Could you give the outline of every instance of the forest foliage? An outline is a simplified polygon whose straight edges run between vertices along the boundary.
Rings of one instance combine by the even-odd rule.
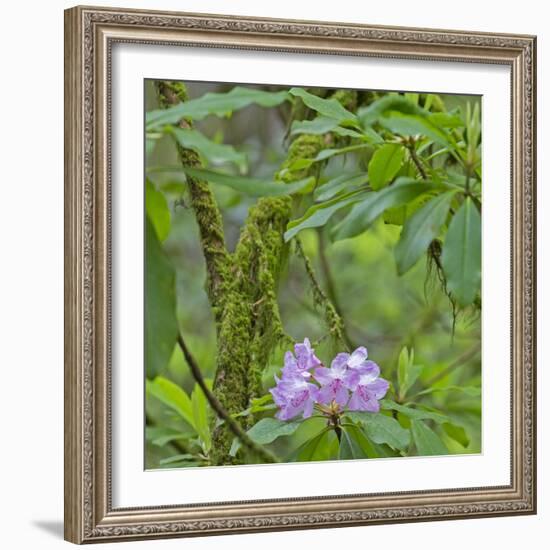
[[[145,268],[146,464],[148,468],[475,453],[481,450],[481,119],[479,98],[430,94],[227,85],[221,86],[174,82],[149,82],[145,123],[146,167],[145,196]],[[279,385],[294,350],[299,364],[306,337],[313,347],[305,374],[313,410],[304,418],[304,408],[287,419],[282,407],[305,396],[302,378],[292,378],[298,386]],[[339,380],[346,390],[329,398],[325,386],[337,379],[335,368],[320,372],[344,351],[350,354]],[[352,396],[377,378],[385,389],[364,407]],[[361,386],[373,365],[380,371]],[[354,371],[352,358],[361,356],[360,371]]]

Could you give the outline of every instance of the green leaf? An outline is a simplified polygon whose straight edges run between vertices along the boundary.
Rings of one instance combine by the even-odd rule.
[[[304,229],[324,226],[332,216],[339,210],[360,200],[360,194],[357,192],[353,192],[343,197],[338,197],[328,201],[311,206],[302,217],[298,219],[290,221],[284,234],[285,243],[287,242]]]
[[[476,153],[480,139],[481,131],[480,104],[476,102],[472,110],[471,105],[468,101],[466,112],[466,122],[467,120],[465,138],[467,146],[467,158],[470,164],[475,163],[478,158]]]
[[[236,151],[232,146],[221,143],[213,142],[197,130],[177,128],[172,126],[167,126],[165,131],[173,135],[178,143],[185,148],[191,149],[197,152],[210,164],[232,163],[236,165],[242,174],[246,170],[247,164],[247,158],[245,154]]]
[[[292,163],[288,166],[288,170],[291,171],[296,171],[303,170],[308,168],[314,163],[314,159],[309,158],[305,158],[299,157],[292,161]]]
[[[329,148],[321,150],[313,160],[309,160],[309,164],[326,160],[332,157],[367,148],[372,148],[372,145],[369,143],[361,143],[339,148]]]
[[[244,410],[238,413],[231,415],[235,418],[240,417],[244,417],[261,412],[277,409],[277,406],[273,403],[270,404],[255,406]]]
[[[409,445],[410,439],[410,433],[400,425],[398,421],[389,416],[383,415],[385,414],[354,411],[346,412],[346,416],[353,421],[361,424],[368,438],[375,443],[380,444],[385,443],[396,449],[404,449]]]
[[[329,438],[332,431],[330,428],[324,428],[323,430],[302,444],[294,451],[290,455],[287,460],[289,462],[309,462],[313,460],[320,460],[329,458],[330,453],[329,442]]]
[[[260,420],[246,432],[249,437],[258,444],[263,445],[271,443],[280,437],[291,435],[299,428],[302,422],[297,420],[293,421],[282,421],[271,417],[267,417]],[[230,451],[230,456],[235,456],[242,445],[238,438],[234,438]]]
[[[338,126],[338,120],[331,118],[320,116],[312,120],[293,121],[291,128],[291,135],[300,134],[304,133],[318,135],[329,132]]]
[[[410,217],[406,222],[403,228],[400,239],[395,248],[395,255],[397,264],[398,272],[401,275],[408,271],[418,260],[426,250],[431,241],[437,237],[447,217],[451,202],[457,190],[453,190],[442,194],[432,199]]]
[[[252,407],[250,408],[253,408],[257,406],[262,406],[273,402],[273,396],[271,393],[267,393],[262,396],[256,398],[252,398],[251,403]]]
[[[145,147],[146,157],[149,157],[153,152],[158,142],[158,140],[159,139],[150,137],[147,134],[146,138]]]
[[[464,428],[464,427],[454,424],[448,423],[444,423],[442,426],[447,435],[451,438],[456,441],[465,448],[469,446],[470,440]]]
[[[341,437],[339,447],[339,459],[356,459],[369,458],[359,443],[356,438],[354,431],[346,428],[342,428],[341,433]]]
[[[465,126],[464,121],[458,115],[449,113],[441,112],[434,113],[429,113],[428,120],[435,125],[444,128],[459,128]]]
[[[400,206],[388,209],[384,213],[383,218],[385,223],[388,223],[402,226],[405,222],[411,216],[432,198],[438,195],[442,188],[443,187],[435,188],[420,195],[414,199]]]
[[[375,151],[368,165],[368,174],[371,188],[376,191],[386,186],[396,175],[402,166],[405,155],[405,150],[403,146],[399,144],[393,144],[389,143],[384,145]]]
[[[381,140],[380,136],[373,131],[364,131],[360,132],[346,127],[336,126],[331,132],[339,136],[356,138],[371,143],[376,143]]]
[[[162,458],[159,462],[160,465],[167,465],[181,462],[194,461],[196,457],[194,455],[186,453],[187,454],[182,454],[174,455],[170,457],[163,459]]]
[[[405,393],[402,395],[405,395],[408,390],[414,385],[416,381],[419,377],[423,369],[423,365],[410,364],[408,368],[407,376],[406,378],[406,382],[403,389]]]
[[[154,228],[148,216],[146,216],[145,227],[146,260],[145,289],[145,359],[147,378],[153,378],[165,369],[169,361],[176,343],[178,328],[176,312],[175,272],[158,239]]]
[[[444,455],[448,454],[448,450],[443,442],[437,434],[423,422],[419,420],[411,420],[411,429],[413,440],[416,446],[419,455],[425,456],[440,455]]]
[[[367,107],[359,109],[358,115],[361,125],[365,128],[371,125],[388,112],[395,111],[407,114],[423,115],[427,113],[409,100],[402,96],[393,94],[385,96],[375,101]]]
[[[186,185],[183,181],[168,181],[164,182],[159,185],[160,189],[166,194],[174,198],[180,199],[184,194],[186,189]]]
[[[366,140],[372,142],[378,141],[380,138],[371,132],[367,133],[363,133],[347,128],[339,126],[338,120],[331,118],[320,116],[312,120],[293,121],[291,128],[291,135],[304,134],[308,134],[319,135],[331,132],[341,136],[350,137]]]
[[[251,401],[251,406],[248,408],[238,413],[232,415],[234,418],[238,417],[249,416],[256,413],[277,408],[273,401],[272,395],[268,393],[268,394],[258,398],[253,398]]]
[[[366,436],[363,430],[361,430],[358,426],[349,424],[345,426],[346,430],[352,434],[355,438],[356,443],[360,446],[364,454],[368,458],[390,457],[399,456],[399,453],[395,451],[385,444],[377,444],[369,440]]]
[[[422,366],[414,364],[414,349],[411,348],[410,354],[406,347],[403,347],[400,353],[398,363],[398,377],[399,395],[400,401],[403,400],[406,395],[408,390],[412,387],[418,378],[422,370]]]
[[[315,200],[320,201],[325,201],[330,199],[342,191],[357,187],[366,184],[368,181],[368,174],[364,173],[348,174],[343,174],[324,183],[314,191]]]
[[[446,147],[455,147],[450,135],[442,129],[438,127],[426,117],[417,115],[409,115],[398,113],[392,113],[391,115],[383,117],[379,119],[380,124],[392,132],[405,136],[423,135],[433,140],[433,141]]]
[[[301,88],[290,88],[289,93],[296,97],[300,97],[306,106],[316,111],[322,116],[337,120],[339,123],[348,122],[355,122],[357,119],[356,115],[346,109],[335,99],[324,99],[314,95]]]
[[[481,279],[481,217],[471,198],[467,197],[456,214],[452,218],[444,243],[441,260],[447,283],[447,288],[462,307],[467,306],[473,302],[480,287]]]
[[[229,456],[234,457],[236,456],[238,452],[241,447],[241,441],[236,436],[232,441],[231,448],[230,446]]]
[[[146,435],[146,440],[150,442],[153,445],[161,447],[173,441],[184,439],[188,439],[192,434],[183,432],[169,428],[147,426],[145,431]]]
[[[146,392],[151,395],[179,414],[190,426],[195,427],[192,408],[191,400],[183,388],[168,379],[158,375],[154,380],[146,380]]]
[[[445,104],[443,100],[440,95],[434,94],[427,94],[424,105],[424,109],[427,111],[432,110],[441,111],[445,111]]]
[[[204,446],[205,450],[209,450],[211,446],[211,438],[209,416],[209,405],[205,395],[199,385],[196,384],[191,395],[191,399],[194,423],[197,433],[202,441]],[[209,386],[211,386],[211,381],[206,381]]]
[[[416,92],[405,92],[404,97],[410,101],[415,105],[418,105],[420,97],[420,94]]]
[[[151,222],[152,223],[158,238],[161,242],[165,240],[170,231],[171,223],[171,214],[164,194],[156,189],[153,183],[147,177],[146,182],[146,188],[145,197],[146,213]]]
[[[338,240],[353,237],[368,229],[372,224],[386,209],[401,205],[412,200],[422,194],[430,191],[434,189],[433,184],[416,180],[409,178],[398,178],[393,184],[375,193],[371,193],[360,203],[355,206],[344,220],[337,225],[334,231],[334,237]]]
[[[204,180],[215,184],[224,185],[233,189],[254,197],[290,195],[296,193],[310,191],[313,187],[315,179],[310,177],[291,183],[287,184],[283,182],[264,180],[242,176],[236,176],[214,171],[186,166],[182,166],[182,170],[189,176]]]
[[[189,439],[194,433],[190,433],[180,432],[176,430],[172,430],[169,428],[145,428],[145,436],[150,443],[158,447],[163,447],[169,443],[183,439]],[[151,433],[149,433],[149,430],[158,430]]]
[[[409,363],[409,355],[408,350],[405,345],[401,350],[398,360],[398,384],[400,389],[400,393],[402,392],[402,388],[406,385],[407,374],[407,370]]]
[[[294,433],[302,423],[301,421],[282,421],[275,418],[263,418],[249,429],[247,433],[251,439],[257,443],[262,445],[270,443],[280,437],[290,435]]]
[[[196,120],[200,120],[209,115],[224,116],[252,104],[256,104],[265,107],[275,107],[290,98],[286,91],[271,92],[237,86],[227,93],[207,93],[199,98],[180,103],[167,109],[161,109],[149,112],[146,116],[146,123],[148,128],[177,123],[184,118]]]
[[[413,420],[432,420],[438,423],[449,422],[449,417],[441,414],[428,411],[409,407],[387,400],[382,400],[381,403],[382,409],[387,410],[394,410],[403,414]]]
[[[469,386],[453,386],[439,387],[434,387],[426,389],[421,391],[416,394],[417,396],[426,395],[431,393],[444,392],[450,392],[452,391],[466,394],[469,397],[479,397],[481,394],[481,388],[477,387]]]

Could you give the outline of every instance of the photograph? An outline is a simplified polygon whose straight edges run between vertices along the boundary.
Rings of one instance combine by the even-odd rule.
[[[148,470],[350,460],[403,459],[421,456],[482,454],[481,266],[482,252],[482,96],[391,90],[348,89],[240,83],[145,79],[143,116],[145,163],[143,171],[144,230],[144,467]]]
[[[79,6],[64,11],[64,538],[77,544],[366,526],[382,529],[455,520],[534,515],[537,505],[537,35],[516,29],[517,17],[504,29],[434,11],[447,25],[438,26],[421,9],[415,22],[331,17],[316,22],[305,8],[300,18]]]

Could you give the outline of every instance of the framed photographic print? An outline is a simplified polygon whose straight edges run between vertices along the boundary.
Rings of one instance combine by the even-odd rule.
[[[535,206],[535,37],[101,8],[75,7],[65,12],[65,275],[65,538],[77,543],[535,513]]]

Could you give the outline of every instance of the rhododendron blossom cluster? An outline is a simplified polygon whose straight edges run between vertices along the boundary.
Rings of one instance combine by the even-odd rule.
[[[352,353],[338,353],[332,361],[330,368],[326,367],[315,354],[308,338],[305,338],[303,343],[297,343],[294,347],[294,352],[286,351],[281,379],[275,376],[276,386],[270,390],[278,410],[275,416],[281,420],[289,420],[301,414],[305,418],[311,417],[315,408],[325,413],[337,414],[347,411],[366,411],[375,413],[380,410],[379,400],[386,395],[390,382],[380,377],[380,367],[368,358],[366,347],[359,347]]]

